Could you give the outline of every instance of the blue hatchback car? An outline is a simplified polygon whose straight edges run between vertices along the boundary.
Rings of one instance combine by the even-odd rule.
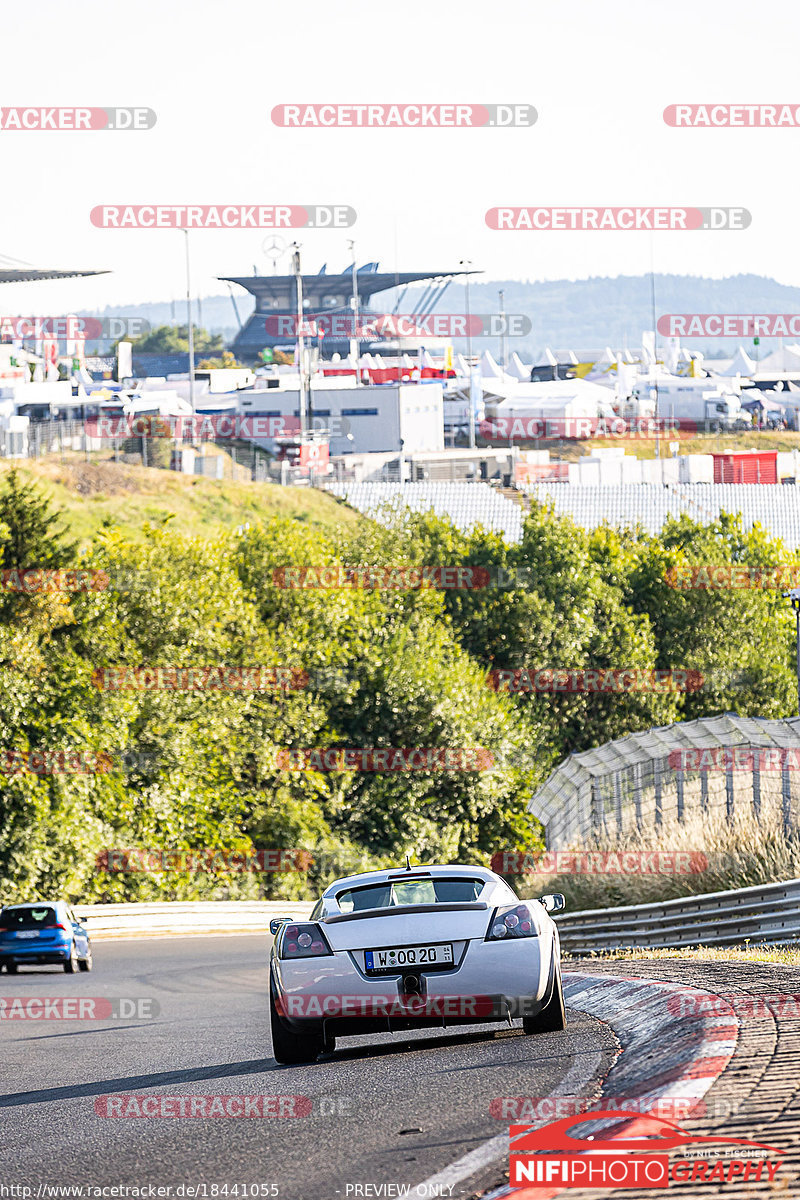
[[[52,902],[36,902],[6,906],[0,909],[0,970],[4,965],[9,974],[16,974],[20,965],[61,964],[67,974],[77,970],[88,971],[92,968],[91,944],[87,930],[64,901]]]

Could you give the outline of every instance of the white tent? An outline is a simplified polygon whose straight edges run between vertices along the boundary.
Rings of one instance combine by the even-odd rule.
[[[546,417],[612,415],[611,396],[608,388],[580,379],[575,378],[566,380],[555,380],[519,384],[494,405],[496,416],[535,417],[542,415]]]
[[[775,372],[795,372],[800,371],[800,344],[794,343],[778,348],[758,363],[756,368],[759,373],[771,374]]]
[[[524,382],[530,381],[531,367],[524,365],[516,351],[511,354],[507,372],[510,376]]]
[[[720,376],[730,377],[738,375],[748,377],[752,377],[756,369],[756,365],[749,357],[740,345],[729,365],[718,373]]]
[[[608,381],[612,380],[614,377],[612,373],[616,366],[616,357],[610,347],[606,347],[603,353],[596,361],[589,372],[583,378],[589,381],[598,382],[601,380]]]
[[[549,347],[546,347],[539,360],[533,365],[537,367],[550,366],[558,366],[558,360],[553,354]]]
[[[482,378],[496,379],[501,378],[503,373],[499,365],[487,349],[481,355],[480,366],[480,371]]]

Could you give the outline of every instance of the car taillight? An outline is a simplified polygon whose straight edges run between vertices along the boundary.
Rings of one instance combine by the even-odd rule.
[[[283,936],[280,944],[279,955],[280,959],[292,959],[323,956],[333,954],[318,925],[311,923],[286,924],[283,931]]]
[[[42,928],[51,929],[57,929],[66,930],[67,926],[63,924],[57,923],[49,923],[49,924],[42,926]]]
[[[529,907],[523,903],[498,909],[493,914],[485,940],[507,940],[537,936],[537,928]]]

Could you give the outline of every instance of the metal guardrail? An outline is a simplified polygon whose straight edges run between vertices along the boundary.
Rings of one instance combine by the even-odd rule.
[[[755,887],[700,895],[656,903],[555,915],[563,951],[581,956],[613,949],[640,948],[674,948],[698,946],[736,946],[748,941],[759,944],[776,945],[800,941],[800,879]],[[267,932],[270,918],[283,915],[307,918],[313,905],[302,901],[175,901],[171,902],[76,905],[77,912],[87,917],[90,934],[96,938],[139,937],[206,933]]]
[[[92,938],[139,937],[206,933],[260,932],[268,935],[270,918],[283,915],[306,917],[314,905],[301,901],[187,901],[183,902],[127,903],[86,905],[77,903],[74,907],[77,913],[88,918],[87,928]]]
[[[587,910],[556,916],[562,949],[568,953],[583,955],[614,949],[640,948],[672,948],[706,946],[736,946],[748,941],[759,944],[776,945],[800,941],[800,879],[780,883],[700,895],[655,903],[596,910]]]

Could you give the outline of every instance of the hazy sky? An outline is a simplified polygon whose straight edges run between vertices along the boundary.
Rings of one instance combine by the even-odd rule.
[[[30,6],[3,6],[3,106],[147,106],[158,112],[152,131],[1,132],[0,253],[40,266],[109,268],[114,274],[94,280],[0,287],[0,312],[41,313],[184,295],[184,234],[170,230],[93,228],[89,210],[102,203],[281,204],[334,203],[353,205],[359,215],[353,230],[298,230],[307,271],[348,263],[347,238],[355,237],[359,263],[379,259],[385,269],[448,269],[469,258],[488,278],[552,279],[650,271],[655,270],[718,276],[750,271],[799,283],[796,174],[800,129],[673,129],[661,113],[670,103],[800,103],[796,64],[800,6],[781,0],[762,10],[749,0],[508,0],[500,5],[468,0],[389,4],[309,0],[284,6],[248,0],[141,0],[135,6],[99,0],[39,0]],[[540,116],[533,128],[290,130],[273,126],[270,113],[275,104],[298,102],[427,102],[532,103]],[[642,205],[745,206],[753,215],[749,230],[723,232],[496,232],[486,227],[485,210],[496,205]],[[224,290],[214,276],[272,269],[262,247],[267,230],[197,230],[191,234],[194,287],[201,295]]]

